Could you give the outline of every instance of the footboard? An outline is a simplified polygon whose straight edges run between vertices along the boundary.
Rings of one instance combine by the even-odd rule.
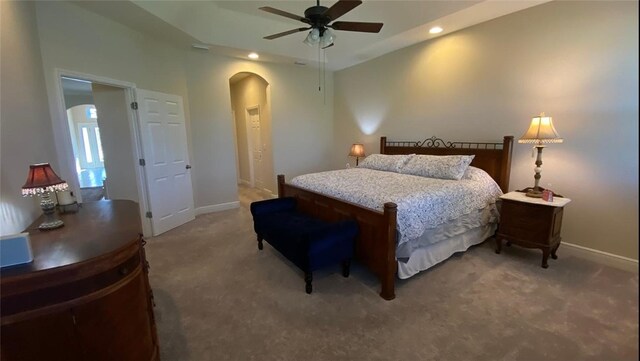
[[[345,219],[355,219],[359,227],[359,233],[356,239],[355,254],[358,261],[363,264],[377,276],[381,283],[381,289],[380,296],[386,300],[391,300],[395,298],[394,286],[397,263],[395,256],[396,240],[397,205],[393,203],[385,203],[383,212],[362,207],[358,205],[297,187],[286,183],[284,175],[278,175],[278,196],[283,197],[287,196],[296,198],[298,210],[327,221],[337,221]]]

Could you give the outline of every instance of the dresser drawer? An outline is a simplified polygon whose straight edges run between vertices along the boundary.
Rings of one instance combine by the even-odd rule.
[[[22,293],[18,293],[8,296],[2,297],[2,306],[1,313],[3,318],[3,324],[7,321],[6,317],[18,314],[25,311],[38,309],[80,298],[119,282],[130,274],[136,271],[141,265],[139,252],[135,251],[123,262],[116,266],[98,273],[86,278],[76,280],[72,282]]]
[[[554,228],[554,215],[556,208],[552,207],[524,203],[505,200],[502,205],[501,216],[498,233],[515,241],[520,241],[544,245],[549,245],[552,241],[552,232]]]

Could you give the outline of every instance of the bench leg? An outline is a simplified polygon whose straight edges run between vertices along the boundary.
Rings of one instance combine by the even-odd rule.
[[[312,292],[312,273],[310,272],[305,272],[305,281],[306,285],[305,289],[307,294],[311,294]]]
[[[350,266],[351,260],[349,259],[342,261],[342,274],[345,278],[349,277],[350,273]]]
[[[263,250],[263,240],[261,236],[259,235],[257,235],[258,248],[259,250]]]

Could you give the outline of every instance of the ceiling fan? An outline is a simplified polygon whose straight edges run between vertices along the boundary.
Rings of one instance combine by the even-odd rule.
[[[378,33],[381,29],[384,23],[334,21],[361,4],[363,1],[355,0],[339,0],[334,5],[329,8],[320,5],[318,0],[316,0],[316,5],[305,10],[304,17],[270,7],[260,7],[259,9],[267,12],[303,22],[310,26],[298,28],[264,37],[264,39],[272,40],[287,35],[312,29],[311,30],[304,42],[309,45],[314,45],[319,44],[324,49],[333,45],[334,36],[330,29],[342,31],[349,31],[373,33]]]

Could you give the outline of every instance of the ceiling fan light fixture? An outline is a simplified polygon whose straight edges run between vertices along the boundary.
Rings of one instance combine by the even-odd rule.
[[[320,43],[322,48],[325,48],[330,46],[333,45],[336,36],[331,29],[326,29],[320,39]]]
[[[315,28],[313,28],[309,33],[303,42],[309,46],[313,46],[318,44],[320,40],[320,33],[319,29]]]
[[[362,4],[362,0],[339,0],[330,7],[320,6],[320,0],[316,0],[316,5],[308,8],[304,12],[304,16],[300,16],[292,13],[267,6],[260,7],[259,9],[266,12],[298,21],[304,23],[307,27],[301,27],[263,37],[267,40],[273,40],[288,35],[304,31],[311,30],[306,37],[303,42],[312,47],[317,46],[323,50],[334,45],[335,36],[329,29],[340,31],[345,31],[369,33],[379,33],[384,24],[377,22],[335,21],[355,8]]]

